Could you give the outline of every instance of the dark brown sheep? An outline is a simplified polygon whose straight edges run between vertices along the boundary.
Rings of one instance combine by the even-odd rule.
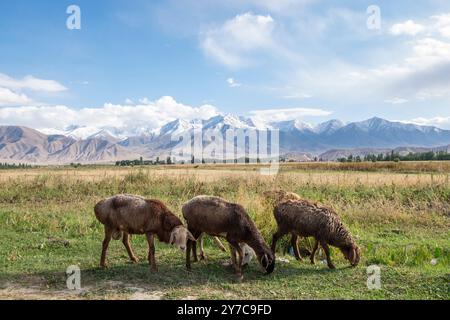
[[[262,195],[263,195],[264,199],[268,204],[274,208],[280,203],[289,200],[302,200],[298,194],[291,192],[279,189],[264,191]],[[292,247],[295,256],[297,260],[302,260],[302,256],[310,256],[311,252],[305,246],[299,249],[298,244],[298,237],[296,234],[292,234],[290,243]]]
[[[262,236],[249,216],[243,207],[238,204],[232,203],[218,197],[208,196],[197,196],[182,206],[182,211],[183,215],[187,222],[188,229],[197,240],[204,233],[214,236],[223,237],[228,241],[230,245],[232,263],[236,274],[240,279],[242,276],[242,269],[243,253],[240,244],[245,243],[253,249],[260,263],[268,275],[273,272],[275,264],[274,256],[272,252],[265,242]],[[186,268],[191,269],[190,258],[190,253],[191,247],[194,251],[194,255],[196,255],[196,247],[192,241],[188,241],[186,256]]]
[[[277,205],[274,210],[274,215],[278,225],[278,231],[273,235],[272,246],[272,250],[275,254],[276,244],[277,240],[287,233],[298,236],[305,237],[311,236],[315,238],[316,242],[310,257],[312,263],[314,264],[314,257],[319,243],[323,248],[327,258],[327,263],[329,268],[333,269],[336,267],[332,264],[328,244],[339,248],[347,260],[349,260],[352,266],[356,266],[359,262],[360,258],[360,250],[353,240],[349,232],[344,226],[340,220],[339,216],[331,209],[318,204],[303,200],[288,200]]]
[[[174,244],[182,250],[186,250],[186,244],[188,239],[195,240],[192,235],[183,225],[180,219],[173,214],[161,201],[145,199],[139,196],[127,195],[118,195],[105,199],[97,203],[94,209],[96,217],[105,227],[105,233],[100,264],[102,267],[106,267],[106,255],[109,243],[112,238],[116,240],[121,238],[130,258],[134,262],[138,261],[132,250],[130,243],[130,234],[145,234],[149,245],[149,251],[148,258],[152,271],[157,271],[155,257],[154,236],[156,235],[160,241],[167,243]]]

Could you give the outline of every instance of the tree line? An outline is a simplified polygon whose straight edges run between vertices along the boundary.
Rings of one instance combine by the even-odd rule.
[[[32,168],[32,165],[21,163],[15,164],[17,163],[0,163],[0,169],[19,169]]]
[[[446,151],[440,151],[436,152],[432,151],[420,153],[413,153],[411,152],[406,155],[401,155],[397,152],[391,151],[390,153],[382,154],[384,153],[376,154],[369,154],[362,157],[358,155],[356,156],[352,155],[352,154],[347,157],[343,157],[338,159],[339,162],[385,162],[414,161],[450,161],[450,154]]]

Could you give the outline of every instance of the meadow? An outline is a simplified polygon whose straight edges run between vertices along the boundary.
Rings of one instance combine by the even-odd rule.
[[[450,166],[444,162],[429,163],[284,164],[276,176],[260,176],[257,165],[200,165],[132,167],[95,166],[0,170],[0,299],[322,299],[450,299]],[[212,194],[240,203],[246,208],[269,244],[276,227],[271,208],[262,197],[261,192],[277,188],[295,192],[307,199],[318,201],[335,209],[354,236],[362,251],[362,258],[359,267],[350,268],[337,248],[332,249],[332,257],[338,269],[329,271],[324,263],[321,250],[315,266],[308,259],[298,262],[284,250],[288,244],[287,236],[279,243],[276,270],[269,276],[264,275],[255,260],[244,271],[244,282],[236,282],[230,269],[223,265],[228,259],[227,253],[220,252],[207,236],[206,245],[207,260],[195,263],[191,272],[186,271],[184,253],[170,246],[156,242],[156,256],[159,273],[151,273],[146,259],[147,249],[145,237],[134,236],[131,243],[141,261],[137,264],[130,264],[121,241],[112,242],[108,253],[109,268],[105,270],[98,268],[104,229],[93,214],[93,207],[99,199],[119,193],[129,193],[162,200],[179,216],[184,202],[197,195]],[[65,271],[70,264],[81,267],[82,290],[76,293],[67,289]],[[370,264],[381,267],[381,288],[373,291],[367,288],[367,268]],[[303,240],[301,245],[309,246],[311,240]]]

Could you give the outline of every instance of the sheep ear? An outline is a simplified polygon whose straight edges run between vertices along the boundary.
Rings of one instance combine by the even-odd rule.
[[[169,244],[171,244],[172,246],[173,242],[175,233],[175,230],[173,230],[170,235]]]

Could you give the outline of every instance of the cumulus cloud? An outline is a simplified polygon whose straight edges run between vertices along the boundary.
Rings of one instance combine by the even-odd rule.
[[[306,116],[315,116],[319,117],[324,116],[328,116],[332,114],[332,111],[328,111],[318,108],[282,108],[278,109],[255,110],[249,112],[250,116],[259,122],[266,122],[283,121],[299,119]]]
[[[441,36],[445,37],[450,38],[450,12],[449,14],[445,14],[432,16],[432,18],[435,22],[434,28],[439,32]]]
[[[32,102],[33,101],[24,94],[16,93],[6,88],[4,88],[0,87],[0,107],[3,106],[9,106],[26,105]]]
[[[178,118],[187,119],[208,119],[218,114],[218,110],[212,105],[202,105],[198,107],[193,107],[179,103],[169,96],[165,96],[155,101],[148,101],[134,105],[120,105],[108,103],[99,108],[88,108],[76,109],[65,106],[29,106],[10,108],[4,108],[0,109],[0,124],[5,125],[20,125],[40,129],[45,129],[49,128],[62,130],[71,125],[77,125],[91,127],[114,127],[126,131],[132,131],[138,128],[144,128],[147,130],[158,128],[165,124]]]
[[[423,25],[416,23],[412,20],[409,20],[402,23],[398,23],[393,25],[390,29],[390,33],[397,36],[402,35],[407,35],[414,36],[425,30],[425,28]]]
[[[68,89],[56,81],[52,80],[48,80],[36,78],[30,75],[26,76],[21,79],[16,79],[12,78],[7,75],[0,73],[0,87],[2,87],[17,91],[24,90],[28,90],[46,92],[60,92]]]
[[[275,46],[273,38],[273,34],[275,26],[275,22],[271,16],[256,15],[249,12],[244,14],[238,15],[232,19],[227,21],[222,25],[210,29],[203,33],[201,41],[201,45],[206,55],[214,59],[225,66],[236,68],[250,64],[250,59],[247,55],[258,50],[267,50]]]

